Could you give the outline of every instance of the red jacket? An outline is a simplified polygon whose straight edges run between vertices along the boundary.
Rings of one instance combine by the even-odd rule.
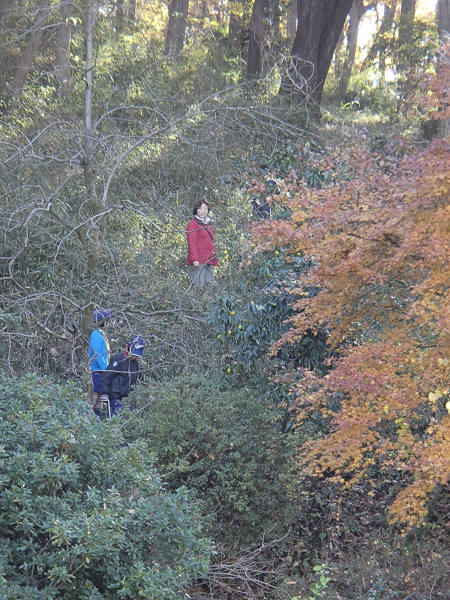
[[[218,262],[216,250],[214,243],[214,230],[211,224],[205,224],[198,220],[194,217],[187,225],[186,230],[188,249],[187,265],[192,265],[196,260],[201,264],[208,264],[217,266]]]

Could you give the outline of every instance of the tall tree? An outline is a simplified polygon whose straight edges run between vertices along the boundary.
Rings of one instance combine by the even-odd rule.
[[[297,0],[291,0],[288,5],[287,10],[287,17],[286,21],[287,37],[292,40],[295,38],[297,27]]]
[[[61,96],[66,96],[70,89],[70,80],[71,76],[70,57],[71,27],[70,17],[71,15],[72,4],[70,0],[61,0],[60,7],[60,21],[58,25],[58,35],[55,67],[56,71],[59,90]]]
[[[44,33],[44,28],[48,18],[49,6],[49,0],[41,0],[35,12],[34,22],[29,35],[29,41],[10,86],[10,94],[15,104],[20,100],[29,71],[35,58]]]
[[[384,3],[384,11],[382,19],[374,40],[370,48],[368,53],[363,62],[361,68],[362,71],[368,68],[370,64],[374,62],[379,55],[380,70],[385,71],[385,56],[384,52],[387,45],[386,39],[393,26],[398,0],[390,0],[392,2]]]
[[[229,15],[228,38],[228,44],[233,48],[240,49],[242,45],[242,28],[244,5],[244,0],[236,0],[233,2],[229,2]]]
[[[169,9],[169,18],[166,32],[165,47],[165,55],[179,56],[183,49],[186,32],[187,18],[189,7],[189,0],[172,0]]]
[[[85,29],[86,33],[85,104],[84,116],[85,126],[83,145],[83,166],[86,195],[87,219],[91,218],[96,215],[101,214],[102,208],[106,209],[105,202],[103,207],[96,197],[94,166],[94,151],[95,123],[93,117],[92,99],[94,79],[94,29],[97,16],[97,12],[93,5],[93,0],[87,0],[86,7],[86,18]],[[88,237],[82,231],[80,239],[82,246],[86,253],[86,266],[88,277],[93,285],[89,292],[89,297],[83,309],[82,320],[82,336],[87,339],[91,324],[91,303],[95,295],[94,288],[98,281],[98,263],[101,250],[101,236],[102,220],[99,219],[97,228]]]
[[[438,0],[437,9],[437,22],[440,42],[441,42],[440,66],[450,70],[450,0]],[[438,120],[438,131],[439,137],[443,138],[450,135],[450,114]],[[450,107],[448,101],[443,107],[444,115],[446,113],[450,113]]]
[[[356,54],[358,33],[360,18],[355,0],[352,4],[350,11],[347,33],[347,51],[342,70],[342,74],[339,82],[338,93],[340,98],[343,98],[347,90]]]
[[[399,27],[399,41],[403,42],[407,40],[410,27],[415,16],[416,8],[416,0],[402,0],[401,5],[401,9]]]
[[[257,76],[261,70],[261,56],[264,27],[264,14],[269,0],[255,0],[254,2],[252,14],[250,22],[249,33],[248,59],[247,62],[247,73],[249,77]]]
[[[402,73],[408,69],[408,62],[409,64],[407,53],[408,43],[411,38],[411,33],[415,17],[416,7],[416,0],[402,0],[401,5],[401,10],[399,20],[398,30],[399,62],[397,66],[397,72]]]
[[[353,0],[297,0],[297,16],[298,20],[297,31],[291,53],[291,62],[285,87],[300,100],[309,102],[313,101],[316,105],[320,105],[324,84],[339,37],[352,4]]]
[[[412,36],[416,7],[416,0],[402,0],[401,7],[401,11],[399,20],[397,45],[398,49],[397,70],[398,77],[397,94],[398,99],[397,106],[398,110],[408,110],[408,98],[411,92],[411,76],[415,70],[416,66],[414,58],[411,54],[410,41]]]
[[[439,35],[441,40],[445,40],[446,36],[450,35],[450,0],[438,0],[437,7],[437,22]]]
[[[347,32],[346,31],[347,45],[347,51],[342,69],[342,73],[339,83],[338,94],[342,99],[345,95],[352,72],[355,60],[357,47],[359,27],[363,15],[369,10],[375,7],[375,3],[364,4],[364,0],[354,0],[350,11]]]
[[[271,33],[274,40],[280,40],[281,31],[282,11],[281,0],[268,0],[268,11],[269,21],[271,25]]]
[[[123,31],[124,23],[124,18],[125,14],[124,9],[124,0],[117,0],[116,3],[116,30],[119,34]]]
[[[136,12],[137,0],[129,0],[128,11],[128,20],[130,24],[134,24],[136,20]]]
[[[396,148],[374,152],[373,142],[354,136],[346,154],[344,141],[340,140],[333,158],[327,156],[321,164],[335,174],[335,180],[320,190],[308,185],[301,176],[286,185],[290,222],[271,220],[258,225],[257,244],[267,241],[265,249],[282,246],[295,256],[301,254],[310,266],[294,277],[292,284],[298,299],[293,305],[296,315],[288,320],[292,327],[272,349],[274,355],[286,341],[290,347],[305,334],[325,327],[329,333],[328,344],[338,350],[336,358],[326,363],[330,369],[326,375],[305,370],[293,389],[300,424],[318,413],[329,419],[323,436],[317,436],[303,447],[307,456],[301,467],[313,477],[325,477],[327,482],[350,490],[356,483],[373,485],[373,474],[378,473],[383,480],[388,469],[392,469],[399,485],[395,491],[389,486],[389,501],[382,504],[389,516],[412,529],[424,526],[435,488],[448,485],[450,477],[450,417],[444,407],[450,412],[450,361],[448,357],[450,322],[448,255],[450,251],[449,229],[450,225],[450,142],[439,141],[413,153],[399,164]],[[352,179],[342,181],[339,168],[352,165]],[[342,398],[332,407],[330,403],[334,393]]]
[[[253,9],[253,0],[235,0],[228,3],[228,9],[227,14],[229,19],[228,22],[228,45],[233,48],[238,52],[240,52],[247,46],[249,31],[249,26]]]

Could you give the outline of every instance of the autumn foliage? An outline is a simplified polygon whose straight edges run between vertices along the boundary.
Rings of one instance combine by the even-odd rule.
[[[450,144],[442,140],[410,152],[397,140],[376,150],[362,134],[350,147],[342,143],[321,160],[320,168],[331,175],[332,183],[322,190],[312,187],[293,174],[286,181],[279,200],[291,211],[289,220],[275,220],[256,225],[255,235],[261,247],[282,246],[292,255],[302,253],[310,266],[291,283],[290,292],[302,298],[295,303],[296,315],[291,319],[292,328],[275,345],[274,350],[297,339],[306,331],[326,328],[334,355],[325,376],[307,370],[294,388],[293,412],[298,425],[319,409],[329,422],[328,434],[308,442],[301,457],[301,467],[312,476],[323,477],[350,490],[363,480],[375,489],[374,473],[395,472],[403,485],[389,508],[390,518],[411,528],[426,522],[428,499],[437,485],[449,483],[450,475],[450,420],[445,405],[450,396]],[[318,161],[299,151],[299,161]],[[330,405],[330,398],[341,397],[338,407]]]
[[[449,118],[450,84],[450,36],[446,35],[438,50],[438,58],[439,60],[436,73],[430,75],[428,83],[429,93],[421,100],[420,104],[428,113],[430,117],[439,120]]]

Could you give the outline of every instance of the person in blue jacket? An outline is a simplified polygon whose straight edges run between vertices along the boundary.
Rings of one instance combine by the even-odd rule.
[[[110,358],[110,347],[106,331],[112,316],[110,311],[102,309],[94,310],[93,317],[93,322],[96,327],[93,331],[90,337],[88,350],[92,375],[93,387],[93,394],[92,403],[95,414],[100,418],[101,416],[101,396],[99,388],[101,376],[102,372],[107,368]]]
[[[99,388],[102,399],[109,399],[110,407],[112,416],[116,414],[122,407],[122,399],[128,396],[138,379],[139,371],[139,364],[137,358],[142,357],[146,344],[143,338],[138,335],[132,335],[125,346],[125,351],[112,357],[105,371],[102,372]]]

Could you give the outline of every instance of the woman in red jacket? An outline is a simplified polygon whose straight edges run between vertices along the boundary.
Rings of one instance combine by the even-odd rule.
[[[217,255],[214,240],[214,229],[208,215],[210,208],[209,204],[204,200],[199,199],[194,202],[193,209],[193,218],[186,227],[186,231],[188,247],[188,255],[187,259],[188,271],[192,284],[197,286],[202,289],[210,285],[216,285],[214,277],[214,267],[218,265]]]

